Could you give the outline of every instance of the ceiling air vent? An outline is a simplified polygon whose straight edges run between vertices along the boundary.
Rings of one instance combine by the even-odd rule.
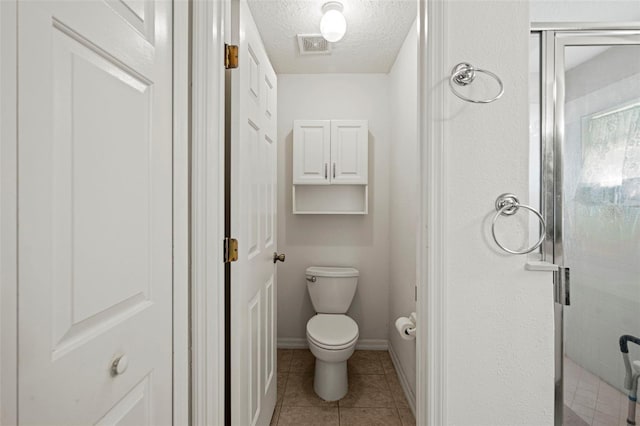
[[[331,53],[331,47],[330,43],[326,40],[319,34],[298,34],[297,36],[300,54],[303,55],[326,55]]]

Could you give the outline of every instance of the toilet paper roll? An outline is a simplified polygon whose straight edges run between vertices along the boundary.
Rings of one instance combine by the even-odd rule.
[[[409,329],[413,330],[415,328],[415,324],[407,317],[399,317],[395,322],[395,326],[401,337],[406,340],[414,340],[415,336],[408,333]]]

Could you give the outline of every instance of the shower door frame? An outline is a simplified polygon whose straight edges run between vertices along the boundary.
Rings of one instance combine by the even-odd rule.
[[[563,175],[565,136],[564,131],[565,75],[564,48],[568,46],[619,45],[640,45],[640,22],[610,23],[573,23],[532,23],[531,34],[540,34],[540,134],[541,138],[540,175],[540,208],[547,224],[545,241],[541,247],[541,257],[543,261],[555,264],[559,267],[571,267],[564,264],[563,235]],[[562,426],[564,405],[563,384],[564,329],[564,306],[562,299],[568,300],[569,288],[561,289],[557,283],[558,273],[554,274],[555,333],[554,341],[561,344],[556,346],[554,359],[556,367],[554,382],[555,389],[554,416],[554,425]]]

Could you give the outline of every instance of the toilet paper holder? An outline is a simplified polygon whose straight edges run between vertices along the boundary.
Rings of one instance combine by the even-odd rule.
[[[415,339],[417,324],[416,326],[417,320],[416,313],[412,312],[409,317],[399,317],[396,321],[396,328],[397,330],[405,340],[411,340]]]
[[[411,336],[415,336],[416,332],[417,325],[417,320],[416,313],[414,312],[412,312],[409,317],[410,321],[415,325],[413,327],[408,329],[404,332],[407,332],[405,333]]]

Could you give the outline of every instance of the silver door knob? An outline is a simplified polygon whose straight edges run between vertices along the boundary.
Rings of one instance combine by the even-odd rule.
[[[111,373],[113,376],[117,376],[122,374],[127,370],[128,366],[128,358],[126,355],[122,355],[114,360],[112,363],[111,368]]]
[[[274,265],[277,261],[284,262],[285,260],[285,253],[279,254],[276,252],[274,252],[273,255],[273,261]]]

